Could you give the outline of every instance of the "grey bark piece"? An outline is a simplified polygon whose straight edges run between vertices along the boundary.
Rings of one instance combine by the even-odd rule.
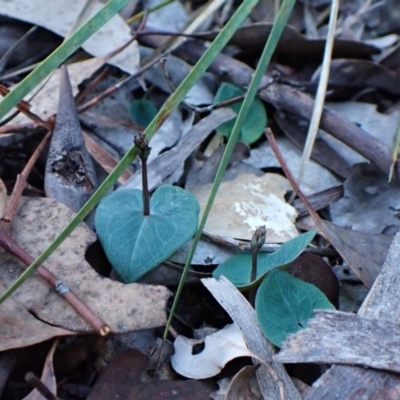
[[[371,288],[381,271],[393,237],[388,235],[374,235],[362,232],[351,230],[335,225],[328,221],[320,220],[322,224],[330,242],[337,250],[352,270],[367,287]]]
[[[96,176],[93,164],[85,145],[77,113],[66,66],[62,66],[60,73],[61,78],[60,87],[60,92],[56,122],[50,145],[46,167],[45,180],[45,190],[46,196],[54,199],[64,204],[77,213],[83,205],[90,197],[97,185],[96,180]]]
[[[330,205],[330,213],[333,223],[340,226],[345,226],[357,231],[374,234],[379,234],[389,227],[399,230],[400,226],[400,222],[398,216],[398,210],[400,207],[400,189],[398,185],[394,183],[388,183],[387,177],[372,164],[363,163],[355,165],[351,168],[351,174],[344,184],[344,194],[342,198]]]
[[[162,154],[148,164],[148,182],[149,190],[153,190],[175,171],[203,141],[212,131],[222,123],[234,118],[236,114],[230,108],[221,108],[208,116],[192,127],[185,135],[178,145],[173,148],[169,151]],[[118,188],[118,190],[131,189],[135,188],[140,189],[142,184],[141,169],[139,169],[128,182]]]
[[[340,184],[340,182],[329,170],[312,160],[311,159],[307,167],[307,172],[301,187],[303,191],[306,195],[324,190]],[[267,141],[251,151],[251,157],[243,162],[258,168],[268,168],[275,167],[280,168],[280,165]],[[276,140],[285,155],[288,165],[293,174],[297,176],[301,160],[301,150],[286,137],[277,137]]]
[[[218,281],[213,278],[202,279],[202,282],[221,305],[225,309],[242,332],[245,337],[246,342],[250,350],[268,363],[283,384],[285,393],[284,400],[300,400],[301,397],[290,378],[287,374],[283,365],[272,360],[274,350],[272,346],[265,338],[258,323],[255,311],[243,296],[223,275]],[[279,382],[272,378],[268,370],[262,364],[256,373],[259,385],[264,398],[270,400],[281,400],[280,387]]]
[[[400,378],[398,374],[375,370],[366,369],[361,367],[339,366],[334,366],[314,384],[314,388],[306,398],[306,400],[319,400],[356,399],[375,400],[379,399],[390,400],[398,400],[400,396]],[[381,273],[376,280],[361,308],[358,315],[367,318],[382,318],[389,319],[396,323],[400,323],[400,309],[398,305],[400,301],[400,264],[399,260],[400,250],[400,233],[397,233],[390,248]]]
[[[315,311],[315,316],[308,322],[307,327],[289,336],[283,344],[280,352],[273,358],[279,363],[315,363],[359,365],[396,372],[400,372],[400,354],[398,350],[400,346],[400,324],[383,318],[374,319],[362,318],[353,314],[336,311]]]

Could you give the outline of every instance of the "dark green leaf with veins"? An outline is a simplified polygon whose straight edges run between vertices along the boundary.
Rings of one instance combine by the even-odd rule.
[[[103,199],[96,212],[95,224],[97,233],[108,258],[116,271],[126,283],[134,282],[165,260],[193,236],[197,228],[198,223],[199,205],[197,199],[191,194],[181,188],[170,185],[163,185],[156,190],[150,201],[150,215],[146,216],[143,213],[143,206],[142,191],[136,189],[116,191]]]

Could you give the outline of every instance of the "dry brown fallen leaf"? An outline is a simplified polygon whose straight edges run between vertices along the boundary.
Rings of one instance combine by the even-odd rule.
[[[153,286],[141,284],[124,284],[99,276],[85,260],[85,252],[88,246],[96,240],[94,233],[82,223],[60,246],[44,265],[60,279],[61,279],[109,325],[113,333],[120,333],[164,325],[166,318],[166,302],[170,295],[169,290],[162,286]],[[72,211],[62,204],[50,199],[40,198],[22,198],[12,224],[12,236],[17,243],[35,258],[48,246],[73,217]],[[13,298],[22,304],[43,322],[73,331],[90,332],[94,330],[74,311],[74,309],[37,276],[31,276],[15,293]],[[2,266],[1,286],[8,287],[21,274],[24,269],[20,262],[4,250],[0,248],[0,258]],[[29,340],[21,336],[19,340]],[[0,305],[1,313],[4,305]],[[4,322],[0,325],[4,330]]]
[[[260,367],[260,363],[255,365],[245,366],[233,377],[231,382],[229,386],[224,400],[235,400],[239,399],[254,400],[258,400],[263,398],[254,375],[255,371]]]
[[[251,240],[252,235],[257,227],[265,225],[267,229],[266,243],[281,243],[296,237],[298,233],[294,225],[297,214],[296,210],[290,205],[286,203],[283,197],[287,191],[291,189],[289,182],[279,174],[268,173],[260,178],[250,174],[242,174],[232,181],[222,183],[215,200],[205,227],[205,232],[215,236],[238,239]],[[191,190],[198,199],[203,213],[210,192],[211,184],[207,184]]]
[[[57,392],[57,384],[54,369],[53,362],[53,358],[59,339],[55,340],[48,353],[42,373],[41,380],[50,391],[56,396]],[[22,400],[41,400],[44,398],[35,388],[30,394]]]
[[[0,307],[0,352],[7,350],[19,348],[42,342],[57,336],[73,335],[75,332],[45,324],[33,316],[26,308],[13,298],[8,298]],[[0,289],[3,293],[5,288],[1,285]]]
[[[25,98],[26,101],[31,98],[33,93],[39,92],[30,102],[32,106],[30,111],[34,113],[43,119],[46,120],[57,112],[58,97],[60,90],[60,69],[56,69],[49,79],[39,86],[40,90],[36,89]],[[88,78],[104,64],[104,59],[98,58],[94,58],[79,62],[68,65],[68,71],[74,96],[78,93],[78,85]],[[26,123],[32,122],[26,116],[21,113],[13,119],[13,124]]]
[[[112,360],[95,384],[86,400],[107,400],[111,399],[128,400],[147,400],[151,399],[166,400],[172,399],[177,400],[199,400],[208,399],[210,394],[215,388],[209,381],[187,380],[162,380],[157,377],[151,377],[147,372],[150,368],[148,357],[136,349],[130,349],[119,353]]]

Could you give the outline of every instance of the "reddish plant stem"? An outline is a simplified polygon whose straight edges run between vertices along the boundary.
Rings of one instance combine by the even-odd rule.
[[[107,75],[110,69],[107,65],[92,81],[88,84],[83,91],[79,93],[75,100],[75,103],[78,104],[82,101],[84,97],[90,93]]]
[[[77,108],[77,112],[79,113],[83,112],[97,104],[102,100],[112,94],[118,90],[130,81],[138,77],[151,67],[157,63],[161,58],[165,56],[164,54],[160,55],[150,62],[137,70],[135,73],[114,85],[110,87],[100,94],[94,98],[83,104]]]
[[[323,234],[325,230],[317,213],[313,208],[307,198],[302,192],[297,184],[297,183],[289,169],[285,160],[277,144],[273,133],[271,129],[267,128],[265,131],[265,134],[273,151],[281,166],[283,170],[293,189],[299,197],[306,207],[310,215],[315,223]]]
[[[89,324],[98,332],[103,336],[107,335],[110,331],[110,329],[104,321],[95,313],[73,292],[70,289],[66,283],[56,277],[53,273],[43,266],[39,266],[35,272],[46,282],[74,308],[85,320]],[[3,221],[0,224],[0,246],[2,247],[26,265],[30,265],[35,259],[15,242],[8,231],[10,223]]]
[[[11,237],[11,222],[17,208],[20,197],[27,184],[27,177],[45,146],[51,136],[51,132],[49,131],[36,149],[22,172],[18,177],[12,194],[8,202],[2,218],[0,222],[0,246],[13,255],[28,267],[35,259],[17,244]],[[56,277],[53,273],[43,266],[39,266],[36,272],[39,276],[61,295],[85,320],[89,324],[98,332],[103,336],[109,333],[110,329],[106,323],[92,310],[62,281]]]
[[[52,125],[48,122],[43,121],[40,117],[33,113],[29,111],[30,105],[27,101],[21,100],[15,107],[19,111],[26,115],[29,118],[37,125],[42,126],[48,129],[48,130],[52,130]],[[5,96],[11,91],[6,87],[5,86],[0,84],[0,95]]]

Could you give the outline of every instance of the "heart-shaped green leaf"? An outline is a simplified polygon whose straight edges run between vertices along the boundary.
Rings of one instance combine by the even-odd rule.
[[[262,330],[270,342],[279,347],[285,339],[287,334],[294,333],[305,327],[308,321],[313,315],[313,309],[335,309],[322,292],[313,285],[302,281],[292,276],[285,271],[275,270],[269,273],[258,289],[256,297],[255,306],[258,319]]]
[[[267,115],[263,104],[261,100],[257,98],[255,98],[242,125],[238,140],[250,144],[254,142],[260,138],[267,124]],[[240,88],[229,83],[222,83],[215,96],[213,103],[215,104],[226,101],[238,96],[241,96],[246,93]],[[223,136],[229,138],[230,135],[236,121],[236,118],[224,123],[217,128],[217,132]],[[239,101],[229,106],[237,113],[239,113],[243,101]]]
[[[137,124],[143,127],[147,127],[157,114],[157,109],[153,102],[147,99],[142,99],[138,100],[134,100],[130,105],[130,115],[133,121]]]
[[[233,256],[216,268],[213,273],[214,278],[218,279],[222,274],[228,279],[240,290],[246,290],[255,285],[259,284],[267,272],[275,268],[284,268],[293,262],[304,250],[313,239],[317,231],[309,231],[298,236],[282,244],[279,249],[272,253],[258,253],[257,260],[257,276],[255,281],[251,282],[251,278],[252,258],[251,253],[244,253]]]
[[[194,196],[181,188],[170,185],[163,185],[156,190],[150,201],[150,215],[144,217],[142,191],[136,189],[116,191],[103,199],[97,209],[95,220],[96,231],[109,260],[117,272],[125,282],[131,283],[136,281],[171,255],[194,235],[198,224],[199,204]]]

